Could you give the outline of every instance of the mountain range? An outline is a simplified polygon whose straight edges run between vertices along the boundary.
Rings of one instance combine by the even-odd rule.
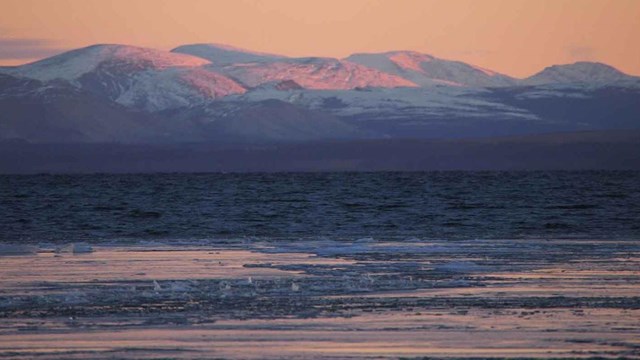
[[[526,79],[519,79],[463,62],[443,59],[413,51],[355,54],[343,59],[316,57],[297,58],[255,52],[217,44],[192,44],[166,51],[122,45],[96,45],[74,50],[29,64],[0,68],[0,141],[34,143],[88,143],[167,144],[198,143],[235,144],[292,143],[333,140],[466,138],[585,131],[640,129],[640,78],[628,75],[606,64],[587,62],[551,66]]]

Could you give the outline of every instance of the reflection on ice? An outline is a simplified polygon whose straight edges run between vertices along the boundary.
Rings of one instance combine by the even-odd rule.
[[[68,251],[58,252],[45,246],[36,249],[4,248],[0,269],[0,356],[30,359],[39,354],[45,358],[161,358],[239,357],[250,358],[397,357],[401,356],[514,357],[636,356],[640,347],[640,246],[632,242],[560,240],[540,241],[379,242],[368,238],[349,244],[332,241],[295,243],[253,242],[234,247],[173,246],[169,245],[105,246],[73,245]]]

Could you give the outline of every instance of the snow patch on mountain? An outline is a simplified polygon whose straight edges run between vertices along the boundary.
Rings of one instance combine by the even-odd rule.
[[[429,55],[416,53],[412,52],[399,52],[388,56],[391,61],[402,69],[409,70],[425,74],[427,73],[421,68],[421,64],[425,62],[429,62],[435,59]]]
[[[227,45],[210,43],[211,44],[194,44],[184,45],[171,50],[172,53],[181,54],[186,54],[199,57],[207,60],[211,62],[215,65],[221,65],[245,63],[258,62],[268,62],[275,61],[286,58],[285,56],[264,53],[247,50]]]
[[[151,112],[182,107],[189,107],[204,104],[216,99],[233,94],[241,94],[247,90],[236,82],[222,75],[207,70],[203,68],[174,68],[159,72],[145,72],[138,75],[132,85],[121,93],[115,100],[122,105],[140,108]]]
[[[390,121],[396,119],[419,118],[439,118],[445,120],[450,117],[482,118],[501,117],[524,121],[538,121],[538,117],[525,110],[494,101],[488,96],[492,93],[487,90],[458,87],[420,88],[380,88],[361,90],[302,90],[280,91],[273,89],[260,88],[238,96],[232,96],[225,98],[234,101],[242,100],[248,102],[262,101],[268,99],[276,99],[312,109],[327,111],[339,117],[358,117],[372,120],[379,119]]]
[[[248,87],[257,87],[263,84],[273,82],[292,81],[307,89],[351,89],[369,87],[391,88],[400,87],[414,87],[418,85],[403,78],[374,69],[347,61],[328,58],[299,58],[267,63],[255,63],[230,65],[220,69],[223,73],[237,80]]]

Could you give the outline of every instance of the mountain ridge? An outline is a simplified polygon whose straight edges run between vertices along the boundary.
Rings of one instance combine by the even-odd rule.
[[[515,85],[516,79],[500,73],[458,61],[440,59],[432,55],[411,51],[390,51],[381,53],[367,53],[353,54],[344,59],[387,72],[401,76],[421,86],[443,85],[464,86],[508,86]]]
[[[338,68],[338,65],[352,64],[361,65],[368,69],[377,70],[384,74],[399,77],[406,80],[388,84],[385,86],[448,86],[499,87],[523,85],[540,85],[558,83],[591,82],[605,83],[640,80],[640,77],[627,74],[610,65],[597,62],[580,61],[573,63],[551,65],[528,77],[522,78],[513,77],[475,65],[455,60],[446,60],[433,55],[410,50],[397,50],[374,53],[355,53],[342,59],[326,57],[290,57],[282,55],[257,52],[224,44],[202,43],[181,45],[169,51],[121,44],[96,44],[72,50],[30,63],[21,65],[0,67],[0,72],[46,81],[57,79],[73,80],[106,62],[117,62],[128,65],[132,70],[203,67],[220,72],[227,66],[227,71],[242,72],[242,67],[275,67],[274,72],[282,72],[301,66],[324,66]],[[357,86],[386,87],[374,82],[370,84],[365,81]],[[277,80],[274,75],[265,76],[264,82]],[[318,68],[312,68],[309,72],[313,73]],[[301,82],[295,79],[283,79]],[[304,72],[298,76],[305,76]]]
[[[508,136],[548,132],[629,129],[640,129],[640,81],[608,65],[588,62],[552,66],[527,79],[515,79],[488,69],[413,51],[396,51],[368,54],[355,54],[344,59],[320,57],[291,57],[253,52],[224,45],[208,44],[185,45],[169,51],[114,44],[101,44],[74,50],[22,66],[0,68],[0,138],[40,142],[62,139],[67,142],[81,141],[146,142],[285,142],[372,138],[456,138],[484,136]]]

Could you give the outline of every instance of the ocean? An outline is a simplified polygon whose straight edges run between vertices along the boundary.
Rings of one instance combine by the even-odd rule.
[[[182,241],[211,243],[256,238],[275,241],[301,241],[326,238],[345,242],[369,236],[379,240],[401,240],[410,239],[443,240],[549,238],[621,239],[640,237],[640,172],[497,172],[331,173],[234,174],[66,175],[0,176],[0,241],[28,243],[49,242],[134,242],[140,240]]]

